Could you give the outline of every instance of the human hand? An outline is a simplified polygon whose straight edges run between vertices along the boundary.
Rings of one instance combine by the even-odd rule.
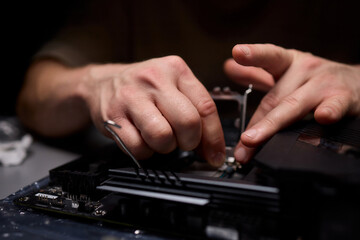
[[[147,158],[155,151],[161,153],[167,153],[174,150],[177,146],[184,150],[194,150],[199,144],[207,162],[215,166],[221,165],[225,159],[225,143],[220,121],[217,112],[216,106],[206,89],[196,78],[183,60],[175,55],[132,64],[112,64],[91,66],[88,75],[83,82],[82,91],[94,123],[103,134],[112,137],[104,128],[103,123],[107,120],[111,120],[120,125],[121,129],[113,129],[118,135],[136,158],[141,159]]]
[[[301,51],[285,49],[271,44],[257,44],[247,45],[243,44],[233,47],[233,56],[234,60],[230,59],[225,62],[224,68],[229,77],[238,83],[244,85],[253,84],[256,89],[268,91],[252,117],[245,132],[241,135],[241,139],[235,149],[235,160],[245,163],[250,159],[254,152],[255,148],[279,131],[294,122],[301,119],[313,110],[316,121],[322,124],[330,124],[339,120],[345,115],[360,115],[360,67],[333,62]]]

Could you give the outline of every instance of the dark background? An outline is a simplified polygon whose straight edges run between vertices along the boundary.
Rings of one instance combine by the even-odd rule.
[[[91,0],[55,0],[51,1],[40,0],[36,1],[7,1],[2,4],[0,17],[2,26],[1,31],[1,53],[2,58],[1,71],[0,102],[0,116],[5,115],[14,115],[17,96],[23,81],[26,70],[30,63],[32,57],[44,43],[50,40],[56,33],[67,21],[74,12],[81,15],[81,8]],[[317,55],[339,61],[347,62],[346,60],[321,54],[319,47],[325,45],[325,49],[336,57],[336,53],[341,53],[344,48],[351,49],[352,55],[357,56],[357,61],[348,62],[353,63],[360,61],[360,55],[358,43],[354,46],[346,43],[345,39],[359,39],[360,30],[358,30],[359,20],[358,14],[359,6],[359,2],[344,1],[340,3],[334,0],[332,1],[326,1],[327,8],[323,8],[315,1],[311,7],[312,11],[317,12],[317,18],[309,24],[325,28],[328,35],[319,35],[312,36],[315,40],[310,49],[299,49],[312,52]],[[332,19],[322,18],[323,14],[333,16]],[[285,47],[297,47],[295,46],[287,46],[281,43]]]
[[[1,50],[2,62],[1,67],[0,108],[0,115],[14,115],[17,96],[24,78],[24,75],[32,57],[44,43],[53,37],[54,35],[65,22],[72,10],[81,1],[72,1],[68,0],[58,1],[47,1],[42,0],[38,1],[3,1],[1,9],[1,21],[2,25],[1,34]]]

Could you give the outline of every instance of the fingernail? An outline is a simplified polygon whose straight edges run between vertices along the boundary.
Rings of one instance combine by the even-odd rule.
[[[243,134],[252,139],[254,139],[255,138],[257,134],[257,130],[255,129],[250,129],[246,131],[243,133]]]
[[[218,152],[214,154],[213,154],[211,158],[212,163],[214,164],[212,165],[219,166],[220,166],[225,162],[226,156],[223,152]]]
[[[240,162],[243,162],[247,160],[246,157],[247,159],[247,153],[245,149],[241,147],[237,149],[236,149],[234,153],[235,159]]]
[[[250,55],[250,51],[249,47],[245,46],[240,46],[241,51],[245,54],[243,55],[249,56]]]

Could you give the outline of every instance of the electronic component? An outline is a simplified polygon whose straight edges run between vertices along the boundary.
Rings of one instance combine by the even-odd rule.
[[[183,152],[178,152],[157,161],[153,166],[163,166],[155,168],[148,167],[148,177],[142,169],[136,170],[132,167],[111,169],[103,171],[107,176],[105,180],[97,186],[94,186],[95,180],[93,173],[98,173],[102,168],[100,163],[96,168],[88,166],[95,164],[92,159],[81,158],[71,163],[55,169],[51,173],[52,179],[49,185],[33,193],[15,200],[17,204],[38,209],[91,219],[98,220],[111,224],[130,224],[134,226],[141,226],[145,229],[189,237],[196,238],[215,236],[223,231],[227,233],[230,229],[240,237],[255,234],[258,230],[266,234],[274,235],[267,226],[281,223],[274,223],[273,215],[279,212],[278,188],[271,186],[261,186],[240,179],[245,177],[245,172],[241,173],[231,171],[230,176],[221,176],[217,168],[210,171],[218,176],[204,176],[181,172],[186,172],[186,168],[191,168],[194,163],[203,164],[197,161],[195,155],[189,155],[185,157]],[[255,225],[239,233],[239,227],[245,224],[248,219],[253,219]],[[87,175],[88,189],[73,186],[71,189],[66,182],[70,182],[74,185],[84,185],[83,178]],[[77,166],[90,170],[91,172],[78,171]],[[171,162],[181,161],[176,170]],[[102,178],[102,174],[96,174],[98,179]],[[221,173],[230,173],[227,168]],[[70,173],[62,179],[64,172]],[[124,154],[120,154],[124,158],[129,158]],[[260,203],[253,206],[253,202]],[[238,179],[233,179],[236,174]],[[233,169],[231,165],[226,166]],[[167,162],[171,164],[161,164]]]
[[[226,145],[228,147],[234,147],[237,143],[240,137],[240,134],[244,131],[246,122],[247,99],[252,90],[252,85],[249,85],[249,88],[245,91],[244,96],[238,93],[233,91],[228,87],[222,88],[222,91],[220,87],[215,87],[210,93],[216,104],[224,133]]]
[[[157,154],[142,163],[142,169],[137,168],[130,156],[123,153],[115,144],[99,150],[97,154],[85,156],[50,171],[50,182],[44,186],[14,199],[17,205],[49,212],[55,212],[65,216],[100,221],[110,227],[117,224],[139,228],[169,236],[200,239],[206,238],[223,239],[360,239],[360,233],[357,227],[360,223],[360,209],[358,205],[360,198],[360,162],[357,153],[359,147],[360,119],[352,119],[328,126],[322,126],[313,121],[304,121],[275,135],[257,154],[251,163],[243,166],[236,162],[233,156],[233,145],[227,145],[227,157],[224,165],[219,168],[214,168],[209,165],[194,151],[182,151],[178,149],[170,154],[163,155]],[[224,128],[233,129],[236,121],[222,121]],[[233,135],[227,138],[231,144]]]

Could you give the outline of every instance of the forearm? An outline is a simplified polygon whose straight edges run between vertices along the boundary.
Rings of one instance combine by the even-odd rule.
[[[89,113],[83,97],[81,89],[82,83],[87,75],[87,71],[88,67],[70,69],[57,62],[49,60],[43,60],[33,64],[29,69],[22,89],[19,95],[17,106],[18,115],[24,124],[31,129],[40,134],[46,136],[64,136],[75,132],[83,128],[89,124],[90,120]]]

